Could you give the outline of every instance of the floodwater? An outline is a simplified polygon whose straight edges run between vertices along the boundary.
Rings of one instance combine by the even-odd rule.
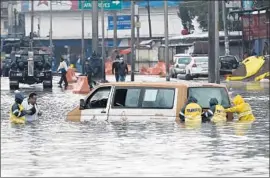
[[[41,92],[42,89],[30,87],[21,88],[27,94],[31,91],[38,91],[39,97],[38,102],[42,105],[43,115],[38,123],[15,127],[10,125],[8,119],[9,108],[13,101],[14,94],[8,90],[8,80],[2,77],[1,86],[1,176],[179,176],[269,176],[269,85],[234,83],[227,85],[232,95],[241,94],[251,104],[256,120],[253,124],[242,124],[230,123],[224,126],[214,126],[210,124],[205,124],[199,129],[191,129],[183,128],[175,123],[113,123],[109,124],[101,123],[90,123],[86,124],[69,122],[65,121],[65,116],[70,109],[79,103],[81,96],[73,94],[69,91],[63,91],[56,87],[51,91]]]

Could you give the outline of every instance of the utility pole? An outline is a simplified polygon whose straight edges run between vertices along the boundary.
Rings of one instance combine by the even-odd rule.
[[[17,9],[14,9],[14,18],[15,22],[14,23],[14,27],[15,37],[17,37],[17,18],[18,14]]]
[[[117,43],[117,12],[115,11],[113,11],[113,28],[114,26],[113,31],[114,43],[114,47],[116,50],[118,46]]]
[[[99,45],[98,36],[98,1],[96,0],[91,1],[92,3],[92,51],[96,51],[94,52],[98,53],[98,43]]]
[[[51,59],[52,61],[53,53],[53,49],[52,34],[52,1],[50,1],[50,33],[49,31],[50,36],[49,34],[50,40],[50,48],[51,54],[50,52]]]
[[[227,17],[226,4],[225,0],[223,0],[222,3],[222,15],[223,19],[224,33],[225,49],[225,56],[229,55],[230,54],[229,47],[229,41],[228,34],[227,21]]]
[[[31,26],[30,41],[30,50],[33,51],[33,39],[34,33],[33,35],[34,31],[34,0],[31,0]]]
[[[135,50],[134,46],[135,32],[135,18],[134,20],[135,12],[135,4],[134,0],[132,0],[131,3],[131,44],[130,42],[131,46],[131,81],[134,81],[135,65]]]
[[[148,18],[149,32],[149,38],[152,39],[152,33],[151,22],[150,9],[150,0],[147,0],[147,6]]]
[[[215,69],[215,62],[216,64],[215,55],[215,28],[214,30],[215,24],[215,19],[214,13],[215,5],[215,1],[208,1],[208,39],[209,43],[208,50],[208,82],[211,83],[215,83],[216,76],[214,75],[216,74]]]
[[[104,47],[105,43],[104,40],[105,36],[105,32],[104,19],[104,9],[103,2],[102,0],[101,14],[102,18],[101,16],[102,26],[102,46],[101,44],[102,48],[102,78],[105,82],[106,79],[105,66],[105,45]]]
[[[139,61],[139,55],[140,39],[140,28],[139,13],[139,6],[137,5],[135,5],[135,9],[136,23],[136,37],[137,35],[136,44],[136,50],[137,48],[136,52],[137,50],[136,55],[137,61]]]
[[[218,4],[220,2],[216,1],[208,1],[208,13],[209,11],[208,18],[208,32],[209,38],[208,55],[209,59],[208,64],[208,82],[211,83],[220,83],[219,70],[219,65],[220,67],[219,60],[219,27],[218,29],[219,23],[219,14],[218,9],[219,11]]]
[[[165,45],[165,54],[166,70],[166,81],[170,81],[169,68],[169,47],[168,26],[168,1],[166,0],[164,0],[164,26],[165,30],[164,28]]]
[[[8,3],[8,34],[11,35],[13,34],[13,3],[14,2],[10,1]]]
[[[215,37],[215,66],[216,77],[215,82],[218,84],[220,84],[220,70],[219,53],[219,1],[213,1],[214,3],[214,9],[215,7],[214,11],[215,21],[214,27],[215,31],[214,35]]]
[[[86,73],[85,72],[84,69],[85,71],[85,47],[84,40],[85,42],[84,37],[84,2],[86,1],[82,0],[81,4],[82,2],[81,17],[81,26],[82,30],[81,37],[81,52],[82,68],[82,74]]]

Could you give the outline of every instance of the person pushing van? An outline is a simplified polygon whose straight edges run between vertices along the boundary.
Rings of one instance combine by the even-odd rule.
[[[206,120],[211,121],[215,123],[220,122],[226,122],[227,118],[226,119],[226,114],[225,110],[223,106],[218,104],[218,100],[215,98],[211,98],[209,102],[210,108],[211,109],[209,109],[205,112],[202,114],[208,119]]]
[[[238,117],[239,121],[254,121],[255,119],[255,118],[252,112],[251,106],[247,103],[245,102],[241,95],[238,95],[234,97],[233,102],[233,104],[236,106],[226,109],[225,108],[225,112],[230,112],[237,113],[239,118]]]
[[[202,119],[202,107],[198,104],[197,103],[197,99],[194,97],[190,96],[187,102],[181,110],[179,114],[180,119],[182,122],[186,122],[186,120],[200,121],[201,123]]]

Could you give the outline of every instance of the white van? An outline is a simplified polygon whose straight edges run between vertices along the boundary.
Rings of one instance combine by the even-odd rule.
[[[105,83],[98,86],[84,99],[80,99],[80,106],[78,106],[68,113],[67,120],[72,121],[78,121],[82,122],[95,120],[111,122],[116,121],[176,121],[179,117],[179,112],[186,102],[188,97],[192,95],[197,99],[199,104],[205,109],[209,109],[209,100],[213,97],[217,98],[220,104],[227,108],[231,106],[229,95],[226,87],[218,84],[202,83],[160,82],[120,82],[116,83]],[[228,113],[227,117],[230,122],[233,118],[232,113]]]

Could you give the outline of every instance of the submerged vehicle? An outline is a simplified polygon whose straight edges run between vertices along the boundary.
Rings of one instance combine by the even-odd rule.
[[[227,89],[224,85],[208,83],[163,82],[126,82],[122,83],[118,82],[106,83],[98,85],[95,89],[91,91],[89,95],[79,101],[81,104],[68,113],[67,120],[78,122],[104,121],[108,122],[127,121],[170,121],[174,122],[179,120],[179,114],[181,109],[184,105],[188,97],[192,96],[196,98],[201,107],[205,110],[209,109],[209,102],[210,98],[215,97],[221,105],[225,108],[231,107],[230,97]],[[227,121],[233,121],[233,113],[227,113]]]
[[[32,52],[29,51],[27,47],[24,49],[19,51],[15,53],[15,57],[12,61],[11,63],[9,76],[10,84],[10,89],[18,89],[19,87],[19,83],[27,84],[32,85],[30,84],[43,83],[43,88],[52,88],[52,75],[50,58],[50,54],[43,51],[39,49]]]

